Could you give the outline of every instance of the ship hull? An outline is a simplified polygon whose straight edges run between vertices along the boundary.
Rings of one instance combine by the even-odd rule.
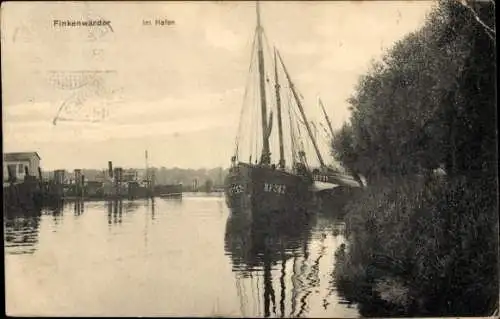
[[[310,188],[312,182],[309,178],[269,167],[241,163],[232,168],[229,174],[226,178],[226,186],[225,191],[226,203],[233,215],[242,215],[254,221],[259,221],[268,222],[275,218],[287,220],[291,217],[302,217],[308,213],[308,209],[312,198]]]

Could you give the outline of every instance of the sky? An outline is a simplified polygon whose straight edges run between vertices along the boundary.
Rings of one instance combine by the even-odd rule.
[[[256,19],[254,2],[208,2],[134,2],[112,3],[101,2],[45,3],[16,2],[2,3],[2,111],[4,152],[38,151],[43,169],[105,168],[110,159],[115,166],[144,167],[146,149],[150,166],[193,168],[227,167],[233,154],[250,59]],[[423,1],[389,1],[261,2],[261,19],[270,47],[276,46],[283,58],[294,82],[303,97],[304,107],[310,121],[322,120],[322,112],[316,101],[320,95],[335,129],[349,118],[347,99],[353,94],[358,78],[368,70],[372,60],[377,58],[395,42],[422,25],[434,2]],[[82,21],[90,19],[110,20],[110,26],[63,27],[54,25],[54,20]],[[329,158],[326,136],[319,144],[324,157]],[[172,20],[171,25],[155,26],[155,20]],[[151,20],[153,25],[143,25],[145,20]]]

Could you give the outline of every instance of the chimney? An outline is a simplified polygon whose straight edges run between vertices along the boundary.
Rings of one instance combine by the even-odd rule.
[[[80,169],[76,169],[75,168],[74,173],[75,184],[80,184],[81,178],[81,171]]]
[[[113,178],[113,168],[112,161],[108,161],[108,172],[110,177]]]

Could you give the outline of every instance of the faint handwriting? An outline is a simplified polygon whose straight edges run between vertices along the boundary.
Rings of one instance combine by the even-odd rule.
[[[72,92],[67,99],[65,99],[59,107],[52,123],[56,125],[58,121],[80,121],[99,122],[107,118],[109,114],[107,107],[109,99],[117,94],[117,90],[107,90],[105,84],[105,77],[110,74],[116,72],[112,71],[49,71],[49,82],[54,86],[62,90],[68,90]]]

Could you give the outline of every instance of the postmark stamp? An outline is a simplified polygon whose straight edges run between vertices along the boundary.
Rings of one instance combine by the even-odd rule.
[[[87,39],[90,41],[95,41],[100,39],[104,37],[111,32],[114,32],[111,21],[106,19],[99,15],[92,12],[89,7],[87,13],[87,18],[90,23],[93,21],[99,21],[103,23],[89,26],[88,29]]]
[[[13,43],[18,42],[27,43],[31,42],[34,37],[34,33],[32,27],[25,24],[23,24],[17,27],[16,27],[12,35],[12,41]]]
[[[118,89],[109,89],[110,86],[109,81],[110,77],[116,75],[116,71],[112,70],[97,70],[91,67],[91,69],[66,71],[54,70],[47,72],[49,82],[57,89],[70,92],[69,96],[59,105],[52,124],[56,125],[58,121],[100,122],[106,119],[109,114],[108,106],[113,98],[117,98],[117,94],[122,90]],[[81,19],[76,19],[72,17],[67,17],[63,19],[55,18],[52,21],[52,27],[62,31],[65,29],[82,29],[87,34],[84,41],[97,42],[104,41],[105,36],[114,32],[111,21],[94,12],[88,3],[84,3],[85,8]],[[103,59],[102,58],[104,51],[103,47],[91,47],[88,52],[89,62]]]
[[[49,71],[49,82],[55,87],[61,90],[70,91],[69,95],[59,106],[53,120],[53,124],[56,125],[58,121],[97,122],[105,120],[109,116],[109,111],[108,107],[111,103],[112,98],[116,98],[120,90],[116,89],[108,89],[106,83],[107,78],[117,72],[110,70],[78,70],[76,71]]]

